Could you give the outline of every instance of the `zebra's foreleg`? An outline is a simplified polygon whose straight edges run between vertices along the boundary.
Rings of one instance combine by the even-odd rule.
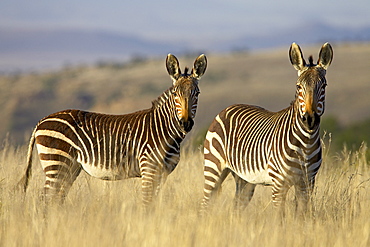
[[[156,198],[161,186],[162,176],[165,176],[162,172],[158,165],[149,163],[145,163],[141,165],[142,169],[141,170],[142,192],[142,200],[144,208],[147,209],[152,203],[155,198]]]
[[[282,216],[285,216],[285,211],[286,197],[290,186],[283,182],[283,181],[279,183],[277,180],[273,180],[272,195],[272,200],[274,208],[279,209]]]
[[[244,210],[249,203],[253,196],[255,189],[256,185],[254,184],[249,183],[243,179],[233,172],[232,174],[234,177],[236,185],[236,189],[234,201],[234,208],[238,210]]]
[[[295,187],[296,205],[296,213],[301,214],[299,215],[304,215],[308,214],[313,213],[313,208],[312,197],[314,186],[314,181],[310,182],[301,182],[300,184],[293,186]]]
[[[157,172],[157,175],[154,181],[155,181],[155,185],[154,198],[158,197],[159,192],[164,184],[165,184],[166,180],[167,180],[168,174],[167,172],[159,171],[161,172]]]
[[[148,174],[143,174],[141,180],[142,178],[142,199],[144,207],[146,207],[150,205],[153,199],[154,190],[154,186],[153,181],[154,179],[152,175]]]

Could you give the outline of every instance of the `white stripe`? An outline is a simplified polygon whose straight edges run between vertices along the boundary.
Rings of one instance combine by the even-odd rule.
[[[68,138],[63,134],[59,132],[52,130],[37,130],[35,134],[35,137],[42,136],[48,136],[54,138],[59,139],[65,142],[66,142],[74,148],[81,152],[81,148],[76,144],[69,138]]]

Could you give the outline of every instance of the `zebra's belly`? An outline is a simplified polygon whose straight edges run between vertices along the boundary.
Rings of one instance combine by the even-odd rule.
[[[84,164],[80,163],[85,171],[90,175],[97,178],[104,180],[119,180],[131,177],[138,177],[138,175],[134,174],[130,174],[126,172],[123,168],[117,167],[107,169],[103,166],[94,166],[90,164]]]
[[[272,185],[272,180],[268,173],[268,170],[266,169],[262,170],[248,171],[237,173],[241,178],[250,183],[255,184]]]

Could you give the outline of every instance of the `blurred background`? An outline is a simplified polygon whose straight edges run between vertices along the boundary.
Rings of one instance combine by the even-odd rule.
[[[369,0],[337,1],[322,0],[302,1],[285,0],[279,1],[247,1],[243,0],[213,1],[190,0],[183,2],[165,0],[151,1],[94,0],[66,1],[47,1],[1,0],[0,5],[0,103],[2,118],[0,129],[0,139],[17,144],[26,143],[33,128],[39,119],[51,113],[68,108],[74,108],[116,114],[120,114],[150,107],[151,101],[172,85],[164,65],[167,53],[173,53],[179,58],[181,66],[190,66],[201,52],[207,54],[209,65],[207,71],[200,83],[201,93],[195,128],[190,135],[196,146],[200,145],[202,137],[215,115],[224,108],[233,103],[245,103],[259,105],[275,112],[287,107],[294,98],[297,74],[289,62],[288,51],[291,43],[296,42],[301,46],[306,58],[312,54],[316,60],[323,42],[330,42],[334,49],[334,61],[328,72],[327,108],[322,123],[323,134],[332,139],[333,149],[342,149],[344,144],[349,148],[358,149],[362,143],[370,141],[370,4]]]
[[[190,0],[182,2],[168,0],[148,1],[127,1],[117,0],[103,1],[99,0],[57,1],[36,0],[31,2],[26,0],[3,0],[0,4],[0,39],[1,71],[56,68],[60,66],[95,62],[99,60],[114,60],[121,61],[136,57],[162,56],[169,52],[177,53],[198,51],[207,52],[224,52],[262,49],[287,46],[294,41],[300,44],[309,44],[326,41],[370,41],[370,3],[366,0],[345,1],[341,0],[335,2],[328,0],[296,1],[292,0],[272,1],[219,0],[207,1]]]

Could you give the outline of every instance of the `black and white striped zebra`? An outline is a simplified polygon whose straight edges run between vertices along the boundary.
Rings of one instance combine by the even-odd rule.
[[[152,102],[152,108],[124,115],[111,115],[75,110],[65,110],[50,115],[40,120],[33,132],[30,141],[27,159],[28,164],[26,172],[23,178],[20,182],[20,186],[26,191],[32,168],[32,156],[34,144],[36,145],[40,161],[46,177],[44,188],[46,196],[63,201],[73,183],[83,168],[91,176],[106,180],[117,180],[141,176],[142,184],[143,205],[148,205],[159,190],[159,186],[166,176],[174,170],[180,159],[180,144],[193,126],[193,121],[196,112],[199,92],[198,81],[205,72],[207,65],[206,56],[202,54],[195,60],[193,68],[189,75],[187,67],[182,75],[177,57],[169,54],[166,60],[166,68],[173,82],[172,86]]]
[[[290,187],[294,185],[297,198],[302,202],[297,205],[304,210],[315,183],[315,176],[319,169],[322,162],[319,130],[320,118],[324,111],[326,79],[325,80],[326,71],[332,60],[333,54],[331,46],[327,43],[322,46],[317,64],[314,64],[311,55],[307,65],[304,59],[300,47],[293,42],[289,52],[291,63],[298,72],[297,88],[295,99],[289,107],[278,112],[271,112],[260,107],[242,104],[233,105],[220,112],[209,127],[204,144],[204,157],[205,161],[204,170],[205,181],[204,190],[204,197],[202,203],[202,211],[205,211],[213,194],[221,185],[226,176],[231,172],[236,181],[235,206],[245,207],[251,199],[257,184],[272,185],[272,197],[274,206],[284,205],[287,193]]]

